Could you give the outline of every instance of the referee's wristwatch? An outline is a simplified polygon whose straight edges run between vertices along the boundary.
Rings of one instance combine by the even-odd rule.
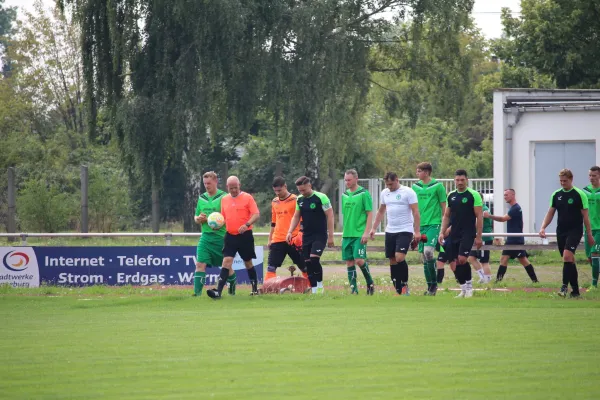
[[[245,226],[249,228],[251,225],[250,223],[246,223]]]

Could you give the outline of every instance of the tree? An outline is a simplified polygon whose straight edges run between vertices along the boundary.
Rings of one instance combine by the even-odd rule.
[[[503,10],[502,19],[504,27],[505,38],[496,42],[494,47],[497,55],[515,69],[511,71],[520,75],[547,74],[555,81],[558,88],[567,88],[571,87],[588,88],[597,87],[600,83],[600,47],[597,42],[600,35],[600,3],[595,0],[521,0],[521,18],[514,18],[507,8]]]
[[[16,18],[16,7],[6,7],[4,4],[5,0],[0,0],[0,52],[1,56],[0,61],[2,65],[2,72],[4,77],[7,77],[10,71],[11,63],[10,58],[6,57],[5,53],[8,45],[8,40],[13,32],[13,24]]]

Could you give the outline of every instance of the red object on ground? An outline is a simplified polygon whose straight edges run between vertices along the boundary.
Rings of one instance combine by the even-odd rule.
[[[309,281],[305,278],[301,276],[291,276],[289,277],[279,277],[270,279],[264,282],[261,292],[265,294],[270,293],[278,294],[289,293],[304,293],[310,289],[310,285]]]

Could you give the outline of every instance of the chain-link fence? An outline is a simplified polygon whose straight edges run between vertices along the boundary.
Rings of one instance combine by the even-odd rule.
[[[489,208],[491,213],[493,213],[493,178],[476,178],[474,179],[469,179],[469,187],[482,194],[483,201]],[[367,179],[359,179],[358,184],[368,190],[372,194],[374,211],[375,213],[380,203],[380,193],[385,187],[385,183],[383,179],[379,178],[371,178]],[[341,205],[342,203],[342,194],[346,189],[344,179],[338,181],[339,194],[338,203],[340,206],[338,207],[339,225],[341,228],[343,225],[343,221]],[[453,178],[436,179],[445,186],[447,194],[456,188]],[[401,178],[399,184],[410,187],[419,180],[417,179]],[[386,224],[385,217],[382,226]]]

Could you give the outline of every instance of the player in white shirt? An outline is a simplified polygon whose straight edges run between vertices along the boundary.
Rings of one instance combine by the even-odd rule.
[[[373,239],[376,230],[382,220],[385,212],[387,219],[387,225],[385,231],[385,253],[390,262],[390,269],[392,281],[398,294],[409,294],[408,287],[408,265],[405,259],[414,237],[420,237],[420,218],[417,195],[411,188],[400,185],[397,174],[389,171],[384,177],[386,188],[380,193],[381,204],[378,210],[370,235]]]

